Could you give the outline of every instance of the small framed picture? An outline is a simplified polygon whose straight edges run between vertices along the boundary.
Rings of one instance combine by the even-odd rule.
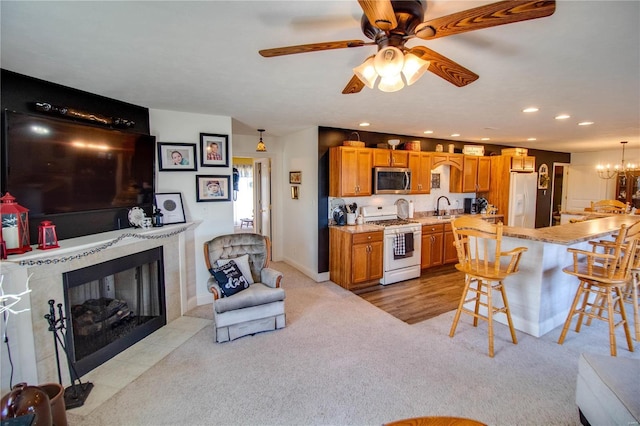
[[[196,186],[197,200],[198,202],[219,201],[230,201],[231,183],[230,176],[218,175],[196,175]]]
[[[439,189],[440,187],[440,174],[438,173],[432,173],[431,176],[431,188],[434,189]]]
[[[301,171],[291,171],[290,170],[289,175],[290,184],[301,184]]]
[[[229,165],[228,144],[228,135],[212,134],[200,133],[200,150],[201,166],[206,167],[226,167]]]
[[[185,223],[186,221],[182,199],[181,193],[155,193],[155,207],[160,210],[163,215],[163,224]]]
[[[195,144],[181,143],[166,143],[160,142],[157,144],[158,152],[158,157],[159,171],[195,171],[197,166],[196,152],[196,148]]]

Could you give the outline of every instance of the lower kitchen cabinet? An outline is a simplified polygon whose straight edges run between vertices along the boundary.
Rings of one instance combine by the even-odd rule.
[[[422,241],[421,264],[421,268],[424,269],[434,266],[442,265],[444,257],[443,249],[444,231],[444,224],[436,224],[434,225],[423,225],[422,230]]]
[[[422,230],[422,238],[421,269],[426,269],[431,267],[445,264],[456,263],[458,261],[456,249],[454,245],[454,237],[450,222],[445,224],[423,225]]]
[[[383,231],[378,231],[357,233],[345,232],[336,227],[330,227],[330,258],[329,267],[331,280],[346,289],[352,290],[368,286],[373,282],[380,280],[383,275]]]

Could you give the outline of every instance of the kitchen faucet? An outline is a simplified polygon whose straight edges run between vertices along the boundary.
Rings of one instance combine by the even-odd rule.
[[[438,216],[440,215],[440,211],[439,204],[441,199],[444,198],[447,202],[448,205],[451,206],[450,200],[445,196],[441,196],[437,199],[435,215]]]

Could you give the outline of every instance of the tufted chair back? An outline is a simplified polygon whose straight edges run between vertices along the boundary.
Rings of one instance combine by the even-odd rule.
[[[270,241],[268,237],[262,235],[250,233],[240,233],[218,236],[204,243],[205,260],[208,270],[215,266],[218,259],[233,259],[248,254],[249,256],[249,263],[252,275],[255,282],[260,282],[261,275],[260,271],[264,268],[268,267],[270,256]]]

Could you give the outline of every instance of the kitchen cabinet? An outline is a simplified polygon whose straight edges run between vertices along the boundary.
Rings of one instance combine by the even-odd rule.
[[[383,231],[377,231],[357,233],[346,232],[337,227],[330,227],[330,261],[329,268],[331,281],[349,290],[359,289],[370,285],[374,282],[379,281],[383,275]]]
[[[627,174],[619,173],[617,177],[616,188],[616,199],[640,210],[640,171],[628,173]]]
[[[511,167],[509,168],[513,171],[536,171],[535,164],[535,157],[531,156],[508,156],[510,160]]]
[[[373,163],[373,167],[408,167],[408,151],[399,150],[379,149],[372,149]]]
[[[422,232],[421,270],[434,266],[442,265],[444,260],[444,248],[443,244],[444,238],[444,224],[436,224],[432,225],[423,225]]]
[[[490,176],[491,162],[490,157],[464,155],[462,170],[452,167],[450,177],[450,192],[455,193],[466,193],[485,192],[489,190],[490,186]]]
[[[443,253],[444,251],[444,264],[457,263],[458,261],[457,250],[454,244],[454,235],[450,223],[446,223],[444,226],[444,236],[443,240],[444,246]]]
[[[464,154],[438,153],[432,153],[431,169],[433,169],[441,165],[449,165],[462,171],[463,165],[463,160]]]
[[[419,152],[413,151],[408,153],[408,163],[411,170],[411,194],[426,194],[430,193],[431,185],[431,154],[426,152]]]
[[[329,196],[334,197],[357,196],[368,196],[372,194],[372,149],[368,148],[347,147],[342,146],[330,148],[330,162],[329,169],[330,173],[329,188]]]

